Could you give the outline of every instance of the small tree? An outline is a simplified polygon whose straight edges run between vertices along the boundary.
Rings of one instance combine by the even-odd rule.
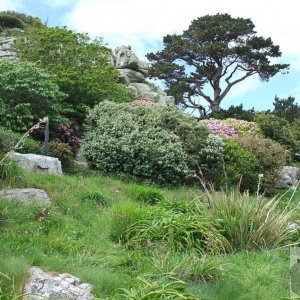
[[[176,98],[177,102],[187,107],[198,109],[201,115],[205,114],[204,106],[197,97],[206,100],[213,112],[219,111],[220,104],[233,86],[258,73],[261,80],[266,81],[279,72],[287,69],[289,65],[285,64],[271,64],[270,58],[281,57],[279,46],[274,45],[271,39],[258,36],[254,30],[254,25],[250,19],[234,18],[227,14],[217,14],[209,15],[193,20],[188,29],[179,35],[168,35],[163,38],[164,49],[156,53],[150,53],[146,56],[152,63],[151,77],[164,80],[167,86],[168,92]],[[203,87],[209,86],[211,93]]]
[[[280,99],[276,95],[273,103],[274,107],[273,114],[281,118],[285,119],[291,123],[295,120],[299,119],[300,117],[300,107],[297,103],[293,103],[295,102],[295,98],[290,96],[286,99]]]
[[[103,100],[109,100],[117,102],[125,101],[132,98],[122,85],[117,83],[118,78],[118,74],[117,70],[109,61],[111,53],[109,49],[103,46],[100,39],[96,39],[92,40],[87,34],[77,33],[64,27],[62,28],[46,28],[34,29],[29,33],[24,41],[19,41],[16,46],[20,60],[25,61],[38,62],[38,64],[49,72],[56,75],[56,82],[62,91],[68,95],[67,99],[64,103],[64,107],[69,110],[68,117],[78,124],[82,124],[86,114],[87,107],[91,107]]]

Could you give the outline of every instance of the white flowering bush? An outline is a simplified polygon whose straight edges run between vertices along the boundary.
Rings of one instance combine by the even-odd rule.
[[[209,130],[190,117],[181,112],[175,107],[167,107],[142,105],[118,104],[105,102],[98,105],[90,111],[85,124],[85,134],[81,144],[81,150],[92,166],[105,173],[124,173],[157,183],[181,183],[190,181],[200,165],[205,164],[204,159],[209,159],[208,165],[214,166],[214,158],[223,153],[220,147],[214,151],[210,150],[214,147],[213,138],[209,134]],[[214,152],[219,150],[219,154]]]

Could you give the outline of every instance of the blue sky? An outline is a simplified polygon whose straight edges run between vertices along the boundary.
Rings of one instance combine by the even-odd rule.
[[[48,26],[66,26],[79,32],[87,32],[91,37],[101,36],[106,44],[112,49],[123,44],[130,45],[136,54],[143,60],[146,53],[161,50],[162,44],[162,37],[169,33],[180,33],[187,28],[193,19],[207,14],[228,13],[235,17],[251,18],[256,27],[257,34],[266,37],[271,37],[275,44],[279,45],[283,54],[279,61],[281,63],[290,63],[289,73],[285,75],[278,74],[268,82],[262,82],[256,77],[252,77],[234,87],[224,100],[221,106],[225,108],[232,104],[236,105],[243,104],[246,109],[254,107],[258,110],[271,109],[275,95],[283,98],[294,96],[300,105],[300,41],[299,36],[300,20],[298,13],[297,0],[263,0],[242,1],[234,0],[216,0],[212,1],[194,0],[177,1],[173,0],[72,0],[0,0],[0,10],[14,10],[39,17],[43,21],[47,21]]]

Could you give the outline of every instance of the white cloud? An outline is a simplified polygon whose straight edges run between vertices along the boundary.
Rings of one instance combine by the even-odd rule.
[[[298,16],[298,1],[292,0],[287,0],[284,2],[277,0],[254,0],[250,1],[228,0],[203,1],[195,0],[176,1],[172,0],[154,0],[150,1],[142,0],[77,0],[74,8],[70,11],[66,17],[66,21],[69,26],[77,30],[104,37],[109,44],[114,47],[123,43],[132,45],[135,51],[143,54],[155,50],[149,41],[158,40],[162,40],[162,37],[168,33],[181,32],[186,29],[192,20],[206,14],[224,13],[226,12],[236,17],[242,17],[251,18],[255,25],[258,34],[265,36],[271,36],[275,43],[279,44],[284,54],[295,55],[300,56],[300,39],[297,38],[300,25],[300,19]]]
[[[9,10],[17,10],[23,7],[22,2],[22,0],[0,0],[0,11]]]

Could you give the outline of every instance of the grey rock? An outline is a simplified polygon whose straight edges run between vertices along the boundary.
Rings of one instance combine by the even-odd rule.
[[[25,204],[29,204],[33,203],[45,206],[51,205],[51,201],[48,195],[45,191],[39,189],[27,188],[25,189],[8,189],[0,190],[0,197],[6,200],[16,200],[20,202]]]
[[[115,62],[115,66],[119,69],[131,69],[141,73],[146,76],[148,73],[149,64],[146,62],[141,60],[135,55],[130,46],[120,46],[122,47],[117,47],[114,52]]]
[[[11,37],[0,37],[0,60],[1,58],[6,59],[15,59],[17,56],[16,52],[11,50],[14,50],[12,49],[15,39]]]
[[[296,185],[298,181],[300,178],[300,172],[299,168],[290,166],[284,166],[280,173],[280,177],[275,186],[277,188],[289,188]]]
[[[92,299],[96,297],[91,293],[92,287],[90,284],[85,283],[81,283],[79,278],[78,278],[66,273],[60,274],[53,274],[46,272],[41,269],[37,267],[32,267],[30,270],[30,277],[29,281],[25,284],[23,292],[26,294],[23,296],[23,300],[45,300],[49,299],[54,300],[81,300]]]
[[[294,231],[298,230],[299,226],[299,224],[294,222],[289,222],[288,225],[288,229],[292,231]]]
[[[175,98],[172,96],[162,96],[160,95],[159,97],[158,104],[165,106],[168,105],[175,105]]]
[[[15,152],[10,155],[10,158],[14,160],[18,163],[20,167],[28,171],[36,171],[46,173],[59,174],[57,175],[62,174],[62,170],[61,163],[58,158],[34,154],[22,154]]]
[[[119,80],[120,82],[125,84],[136,83],[144,82],[145,80],[145,78],[143,74],[139,72],[129,69],[119,69],[120,77],[119,75]]]

